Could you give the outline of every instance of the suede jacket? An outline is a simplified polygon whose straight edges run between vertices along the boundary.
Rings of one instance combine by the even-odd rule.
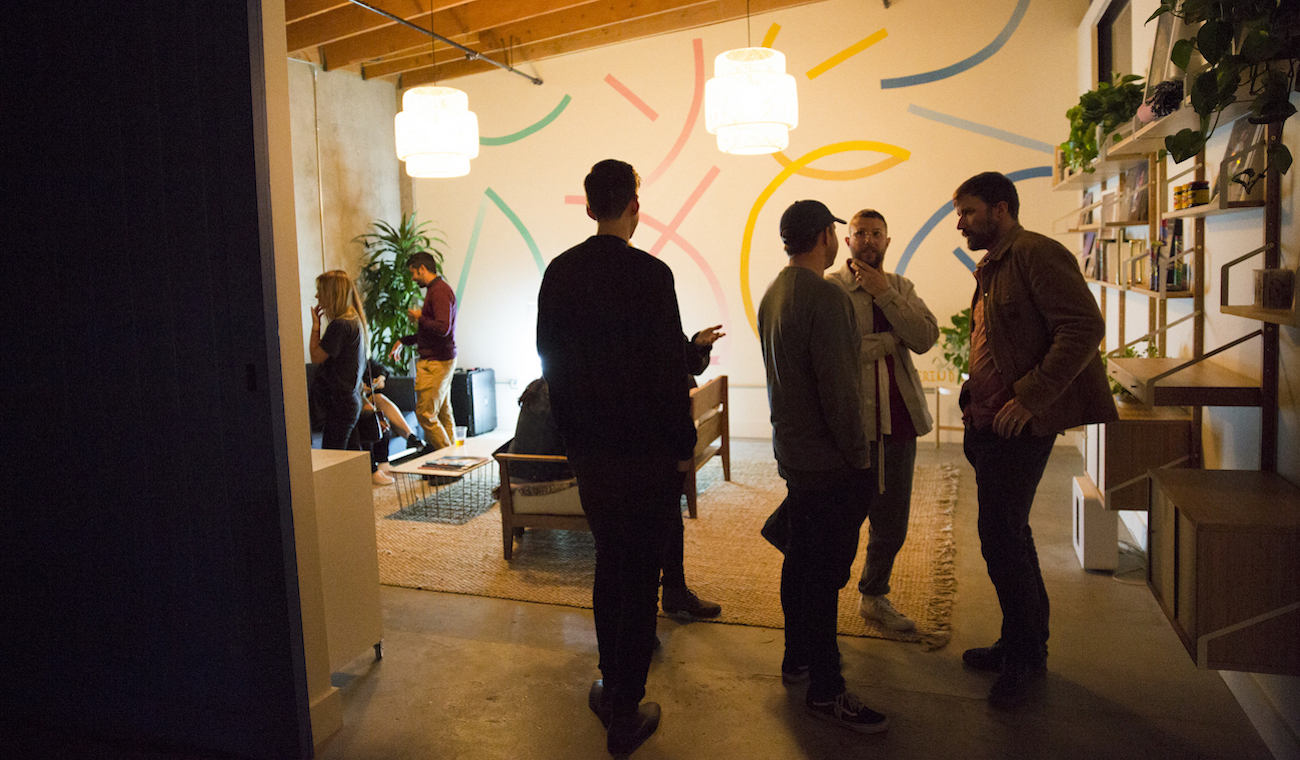
[[[990,352],[998,372],[1011,383],[1016,397],[1032,413],[1031,432],[1035,435],[1050,435],[1081,425],[1119,419],[1098,350],[1105,333],[1105,322],[1074,258],[1061,243],[1017,225],[980,261],[979,287],[972,298],[972,307],[982,298]],[[961,404],[965,408],[969,394],[963,389]]]

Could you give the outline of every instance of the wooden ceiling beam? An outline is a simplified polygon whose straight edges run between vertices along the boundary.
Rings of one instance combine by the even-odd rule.
[[[286,21],[290,23],[331,9],[345,7],[353,4],[344,0],[285,0],[285,7]]]
[[[744,0],[714,0],[649,17],[644,17],[512,48],[512,65],[519,66],[526,62],[536,62],[552,57],[663,34],[702,27],[746,18]],[[468,61],[463,59],[437,64],[436,81],[443,81],[496,69],[490,64],[479,61]],[[767,12],[816,3],[824,0],[753,0],[750,12]],[[403,88],[432,83],[435,79],[433,66],[402,72],[399,86]],[[737,43],[743,42],[742,31],[738,30]]]
[[[472,0],[459,3],[434,13],[431,26],[427,14],[419,20],[411,19],[413,23],[457,41],[468,35],[472,36],[487,28],[511,24],[537,16],[591,3],[594,0]],[[428,35],[390,22],[390,25],[323,45],[321,53],[323,58],[332,69],[372,61],[430,43]]]
[[[290,22],[286,26],[287,49],[291,52],[305,49],[376,29],[398,26],[395,22],[379,14],[352,3],[347,4]],[[368,3],[418,25],[427,23],[429,12],[429,0],[375,0]],[[465,0],[442,0],[440,7],[444,8],[469,1]]]

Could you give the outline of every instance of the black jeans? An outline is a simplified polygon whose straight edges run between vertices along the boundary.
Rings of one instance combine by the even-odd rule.
[[[1035,665],[1045,664],[1049,631],[1049,600],[1042,576],[1029,522],[1029,517],[1035,494],[1054,444],[1055,435],[1045,436],[1022,435],[1014,438],[1002,438],[990,429],[966,428],[964,439],[964,453],[975,470],[979,509],[978,526],[982,552],[1003,613],[1001,639],[1007,658]]]
[[[837,641],[838,593],[849,581],[862,523],[869,513],[875,489],[874,470],[845,470],[820,474],[816,482],[799,482],[798,478],[787,478],[788,493],[783,508],[788,536],[781,576],[781,599],[785,625],[784,671],[803,665],[810,666],[809,699],[821,701],[834,697],[845,689]]]
[[[353,433],[358,421],[362,406],[358,393],[350,397],[334,398],[322,393],[319,399],[322,422],[322,449],[345,450],[361,450],[359,439],[353,443]]]
[[[578,483],[580,499],[597,547],[593,596],[593,609],[604,688],[604,703],[616,711],[634,710],[645,696],[645,683],[653,650],[658,608],[659,577],[669,533],[680,520],[679,499],[683,480],[673,457],[661,456],[620,457],[570,453],[568,457]]]

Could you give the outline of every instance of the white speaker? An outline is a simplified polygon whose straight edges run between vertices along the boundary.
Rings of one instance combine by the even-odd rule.
[[[1118,513],[1105,510],[1101,494],[1091,480],[1084,475],[1073,479],[1073,544],[1082,568],[1089,570],[1116,570],[1118,563]]]

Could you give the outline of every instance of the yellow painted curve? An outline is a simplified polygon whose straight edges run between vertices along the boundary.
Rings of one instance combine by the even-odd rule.
[[[883,171],[905,160],[910,156],[910,152],[896,146],[874,141],[854,140],[830,144],[816,149],[793,161],[782,156],[783,169],[763,190],[754,203],[744,229],[740,261],[740,286],[746,315],[754,334],[758,335],[756,313],[749,281],[751,245],[758,217],[767,201],[785,181],[796,174],[808,175],[802,170],[809,164],[825,156],[852,151],[888,152],[890,157],[859,170],[847,170],[855,176],[845,176],[841,179],[853,179]],[[844,172],[831,172],[837,175]]]
[[[910,151],[891,144],[871,141],[857,141],[873,147],[860,148],[887,154],[889,157],[870,165],[856,169],[842,170],[825,170],[801,167],[796,170],[799,175],[811,178],[834,181],[842,181],[858,179],[873,175],[897,165],[910,158]],[[772,154],[776,161],[784,167],[788,167],[798,162],[791,161],[782,151]]]

